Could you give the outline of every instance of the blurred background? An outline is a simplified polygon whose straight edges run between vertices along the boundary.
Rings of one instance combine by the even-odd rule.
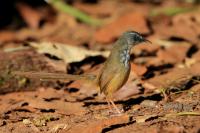
[[[163,38],[174,38],[185,39],[194,42],[196,41],[196,35],[192,36],[190,32],[194,32],[188,27],[191,19],[192,25],[197,18],[191,16],[190,20],[186,20],[186,17],[178,17],[174,18],[175,15],[193,11],[198,9],[199,0],[172,0],[168,1],[154,0],[115,0],[117,1],[109,0],[110,1],[102,0],[67,0],[63,1],[57,0],[37,0],[33,1],[29,0],[8,0],[0,3],[0,39],[1,47],[6,43],[13,41],[22,41],[31,39],[36,40],[43,40],[53,41],[77,45],[88,45],[92,47],[94,43],[111,43],[123,32],[127,30],[135,30],[142,33],[144,35],[150,37],[157,35]],[[179,27],[183,28],[186,24],[185,28],[189,28],[189,31],[187,30],[179,31]],[[174,26],[177,30],[172,27]],[[185,22],[178,22],[183,21]]]

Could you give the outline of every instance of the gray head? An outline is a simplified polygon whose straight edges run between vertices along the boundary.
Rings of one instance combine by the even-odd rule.
[[[150,42],[151,44],[151,42],[145,39],[140,33],[133,31],[126,31],[128,32],[124,32],[122,36],[122,38],[126,39],[128,43],[128,45],[136,45],[143,42]]]

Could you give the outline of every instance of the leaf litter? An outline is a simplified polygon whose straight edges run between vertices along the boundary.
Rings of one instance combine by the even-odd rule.
[[[114,2],[98,2],[93,4],[82,1],[75,1],[72,5],[89,14],[98,18],[104,19],[108,22],[98,28],[92,27],[85,23],[77,21],[75,17],[52,10],[58,14],[50,13],[52,20],[39,15],[41,8],[33,8],[27,3],[17,8],[27,26],[14,31],[2,30],[0,39],[1,45],[0,59],[1,63],[0,70],[0,121],[0,131],[5,132],[112,132],[199,132],[199,115],[200,107],[199,100],[200,96],[199,81],[200,69],[199,56],[199,12],[197,8],[191,11],[185,11],[176,13],[171,16],[165,16],[161,13],[154,16],[148,16],[147,11],[158,6],[150,2],[146,2],[139,3],[131,1],[124,1],[124,5],[122,8],[120,1]],[[58,81],[40,81],[35,79],[20,77],[13,77],[9,74],[13,71],[41,71],[59,73],[98,73],[104,61],[100,57],[107,58],[111,45],[120,35],[123,32],[130,29],[139,31],[154,43],[147,45],[141,45],[132,50],[131,57],[131,64],[132,66],[130,78],[125,86],[115,94],[117,106],[124,109],[125,113],[119,116],[112,115],[109,110],[103,95],[98,95],[98,88],[85,82],[73,81],[68,82]],[[161,1],[159,7],[166,9],[164,5],[170,5],[174,7],[179,6],[179,2],[165,1]],[[27,10],[31,14],[35,14],[35,18],[28,17],[23,12]],[[45,22],[40,26],[41,20],[45,18]],[[14,49],[22,46],[26,49]],[[107,7],[111,7],[110,9],[102,10]],[[11,50],[5,53],[5,49]],[[46,10],[50,11],[47,5]],[[148,6],[148,10],[143,8]]]
[[[44,53],[49,54],[63,60],[66,64],[74,62],[79,62],[88,57],[96,56],[100,56],[108,57],[109,53],[108,51],[104,51],[102,52],[89,50],[82,48],[69,45],[67,45],[56,43],[40,42],[42,43],[30,43],[30,47],[31,46],[36,49],[39,53]]]

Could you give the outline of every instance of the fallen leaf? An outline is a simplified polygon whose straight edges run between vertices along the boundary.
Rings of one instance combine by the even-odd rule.
[[[186,55],[187,52],[191,45],[188,43],[178,43],[180,44],[175,44],[170,47],[169,47],[166,49],[165,50],[161,49],[157,52],[157,55],[159,59],[160,60],[165,63],[170,63],[175,64],[173,63],[181,62],[185,59]]]
[[[3,43],[9,41],[16,40],[15,34],[16,33],[11,31],[7,31],[5,30],[6,31],[1,30],[0,33],[0,43]]]
[[[199,71],[197,74],[197,72],[199,69],[199,64],[197,65],[193,65],[192,67],[188,68],[175,68],[171,70],[171,71],[167,73],[162,75],[156,76],[148,80],[147,81],[147,86],[151,86],[153,87],[149,89],[153,89],[166,88],[164,89],[171,87],[180,86],[182,85],[191,79],[193,76],[198,75],[200,74]]]
[[[113,125],[122,124],[124,124],[130,122],[129,120],[129,116],[125,115],[121,115],[123,116],[118,116],[110,118],[111,119],[95,120],[83,123],[80,123],[75,126],[68,131],[71,133],[81,132],[84,133],[101,133],[104,128],[108,128]]]
[[[83,83],[82,81],[78,81],[71,83],[68,87],[68,89],[71,89],[76,88],[80,90],[76,93],[76,99],[81,100],[87,99],[88,97],[92,98],[93,97],[94,99],[94,95],[98,93],[99,92],[99,88],[96,84],[88,82]]]
[[[128,30],[132,30],[137,31],[144,34],[149,33],[149,30],[147,26],[145,17],[142,13],[136,12],[133,12],[126,14],[120,17],[114,21],[109,24],[104,26],[95,33],[94,37],[97,42],[106,43],[112,42],[115,39],[121,35],[124,31]]]
[[[144,51],[150,53],[150,54],[156,51],[161,47],[155,44],[156,42],[153,40],[151,40],[152,42],[152,44],[144,43],[139,45],[133,46],[135,47],[131,49],[131,55],[133,53],[135,55],[141,55]],[[149,40],[151,39],[147,39]]]
[[[42,18],[41,13],[37,10],[33,8],[27,4],[23,3],[17,3],[17,6],[16,6],[22,17],[28,26],[34,29],[38,28],[40,23],[40,21]]]
[[[102,52],[98,51],[88,50],[84,48],[77,47],[69,45],[59,44],[61,43],[54,43],[46,42],[36,43],[32,42],[30,43],[29,43],[32,47],[36,49],[39,53],[44,53],[52,55],[57,57],[63,60],[67,65],[67,63],[78,62],[83,60],[88,57],[93,56],[101,56],[108,57],[109,53],[108,51],[104,51]]]
[[[129,76],[128,80],[125,85],[116,92],[115,92],[113,96],[116,100],[120,100],[136,95],[140,93],[141,91],[141,87],[138,86],[138,85],[140,82],[140,80],[137,80],[137,77],[134,72],[131,72]]]
[[[200,75],[200,69],[199,65],[200,67],[200,62],[196,62],[196,63],[190,66],[189,70],[192,74],[196,76]]]
[[[74,115],[72,114],[77,115],[82,115],[86,113],[86,109],[82,106],[85,104],[81,103],[77,102],[78,103],[65,102],[61,100],[57,101],[45,102],[44,100],[40,99],[26,99],[26,103],[27,101],[31,107],[39,109],[46,109],[44,110],[54,109],[60,113],[63,114]]]
[[[192,58],[185,58],[184,63],[179,64],[177,67],[182,68],[186,67],[189,68],[190,67],[197,62],[196,59]]]
[[[154,132],[151,133],[162,133],[160,132],[167,133],[181,133],[185,131],[185,130],[184,126],[180,126],[178,125],[174,126],[170,125],[171,126],[165,126],[162,128],[158,130],[157,128]],[[149,131],[148,129],[147,131]]]
[[[137,86],[136,82],[131,81],[127,83],[115,93],[114,92],[114,96],[113,97],[118,100],[120,100],[124,99],[128,97],[130,97],[134,95],[138,94],[142,91],[140,90],[141,88]]]
[[[147,68],[144,66],[139,65],[132,63],[131,64],[131,69],[137,76],[141,76],[145,73],[147,72]]]
[[[191,57],[197,61],[200,61],[200,50],[195,53],[193,53],[195,54]]]
[[[19,93],[21,92],[11,93],[0,97],[0,98],[4,99],[4,105],[3,103],[0,107],[4,108],[0,111],[0,113],[4,113],[8,111],[11,111],[17,109],[31,109],[30,111],[34,109],[43,110],[54,110],[59,113],[63,114],[72,115],[82,115],[86,113],[86,108],[82,106],[85,104],[81,102],[65,102],[64,98],[65,99],[68,100],[68,96],[70,99],[71,96],[64,95],[66,94],[57,90],[49,89],[46,88],[44,91],[41,91],[41,89],[36,90],[38,91],[31,92],[27,92]],[[10,99],[14,99],[14,103],[9,103]],[[22,105],[23,103],[27,103],[28,105],[23,107]],[[54,91],[54,96],[53,94]],[[24,107],[29,107],[27,108]],[[49,97],[48,95],[49,93]]]
[[[172,37],[183,39],[189,41],[193,43],[198,43],[199,39],[200,30],[199,26],[200,22],[199,16],[199,12],[197,9],[197,11],[186,13],[179,14],[177,15],[172,18],[172,21],[169,21],[168,24],[164,23],[155,23],[154,28],[155,32],[154,36],[157,36],[157,38],[168,39]],[[158,21],[160,21],[159,19]]]
[[[74,6],[83,11],[89,14],[97,16],[109,16],[114,12],[115,6],[114,7],[115,3],[112,1],[99,1],[98,4],[93,4],[81,3],[77,2],[79,3],[74,3]]]
[[[174,45],[175,45],[176,42],[164,40],[158,39],[157,38],[154,42],[155,45],[158,45],[163,47],[168,48]]]

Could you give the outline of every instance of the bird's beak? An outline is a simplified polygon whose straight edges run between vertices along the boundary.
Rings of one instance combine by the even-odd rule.
[[[152,44],[152,42],[146,39],[144,39],[145,44],[146,43],[148,43]]]

